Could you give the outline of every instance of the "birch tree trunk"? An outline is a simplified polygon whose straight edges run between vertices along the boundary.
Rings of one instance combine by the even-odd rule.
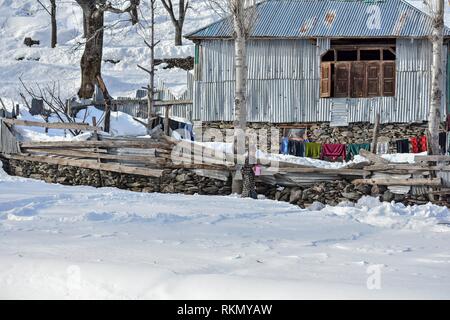
[[[433,28],[431,40],[432,42],[432,64],[431,75],[432,79],[430,111],[429,118],[429,148],[430,154],[436,155],[440,154],[439,139],[439,133],[441,118],[441,114],[440,110],[442,102],[443,68],[442,58],[443,54],[443,41],[444,19],[444,0],[431,0],[434,1],[432,23]]]
[[[235,100],[234,104],[235,114],[234,124],[235,132],[235,146],[237,146],[236,134],[244,134],[245,144],[245,150],[248,154],[245,159],[245,163],[242,170],[242,180],[233,179],[232,190],[233,193],[241,194],[244,197],[256,197],[255,184],[255,178],[252,164],[249,163],[249,145],[245,133],[247,129],[247,82],[248,78],[247,57],[247,41],[251,28],[252,21],[249,21],[245,11],[245,1],[234,0],[234,9],[235,57]]]

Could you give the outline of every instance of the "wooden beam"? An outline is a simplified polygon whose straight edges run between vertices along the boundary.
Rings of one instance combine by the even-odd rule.
[[[449,161],[450,163],[450,155],[431,155],[427,156],[415,156],[415,161],[422,162],[442,162]]]
[[[96,126],[92,126],[88,124],[76,123],[52,123],[32,121],[15,119],[2,119],[6,124],[13,125],[23,126],[42,127],[50,129],[61,129],[87,131],[102,131],[102,128]]]
[[[370,172],[368,171],[356,169],[335,169],[315,168],[309,167],[301,168],[303,167],[294,168],[296,167],[293,167],[289,168],[281,168],[277,169],[278,173],[309,173],[328,174],[332,174],[348,176],[366,176],[370,175]],[[272,171],[267,169],[263,169],[263,171],[268,172],[274,172]]]
[[[100,170],[120,173],[144,176],[153,177],[161,177],[163,170],[156,169],[140,168],[127,166],[119,164],[111,164],[99,163],[92,161],[74,159],[60,158],[45,156],[17,155],[3,155],[5,158],[23,161],[31,161],[50,164],[76,167],[96,170]]]
[[[450,166],[448,165],[425,166],[422,166],[418,164],[388,164],[384,165],[376,165],[368,166],[364,167],[364,170],[373,171],[381,171],[402,170],[411,172],[424,171],[450,171]]]
[[[377,113],[376,116],[375,121],[375,125],[373,131],[373,137],[371,147],[371,153],[376,154],[377,148],[378,138],[380,126],[380,113]]]
[[[442,185],[442,178],[427,179],[421,178],[412,179],[378,178],[373,179],[357,179],[351,182],[357,185],[361,184],[366,185],[374,185],[397,186],[435,186],[437,187]]]
[[[62,156],[79,158],[96,159],[101,159],[121,161],[127,161],[149,163],[159,163],[161,164],[166,163],[166,160],[160,158],[156,158],[156,149],[153,156],[151,155],[126,155],[128,154],[120,155],[109,154],[94,152],[88,152],[73,150],[44,149],[33,149],[30,148],[21,150],[24,153],[29,153],[40,154],[44,153],[48,155],[57,155]]]
[[[124,141],[118,140],[104,140],[100,141],[68,141],[28,142],[24,142],[20,143],[21,148],[45,148],[43,149],[52,148],[69,148],[73,149],[82,148],[90,148],[94,147],[105,148],[145,148],[149,149],[153,148],[166,149],[170,148],[170,146],[164,143],[147,140],[137,140],[133,141],[129,140]]]

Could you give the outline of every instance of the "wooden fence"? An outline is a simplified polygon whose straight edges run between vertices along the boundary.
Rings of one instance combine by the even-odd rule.
[[[182,168],[195,170],[207,176],[225,179],[236,170],[235,155],[214,150],[196,143],[185,141],[178,141],[166,136],[157,139],[132,137],[126,138],[115,138],[101,134],[101,128],[87,124],[69,123],[39,123],[14,119],[0,119],[1,125],[0,139],[1,137],[0,153],[5,158],[23,161],[33,161],[61,165],[154,177],[160,177],[163,171]],[[401,163],[390,163],[385,159],[362,149],[360,154],[366,158],[366,162],[353,164],[342,169],[330,169],[311,167],[283,161],[272,161],[270,166],[258,158],[258,162],[262,167],[262,171],[257,180],[266,183],[283,186],[304,186],[323,181],[334,181],[340,179],[350,180],[354,185],[384,185],[390,187],[402,187],[408,191],[413,186],[412,192],[418,188],[426,188],[429,194],[436,197],[435,202],[448,204],[447,200],[450,195],[450,185],[446,184],[450,171],[450,156],[417,156],[415,164]],[[18,142],[12,132],[15,126],[37,126],[55,129],[68,129],[94,132],[90,141],[66,141]]]

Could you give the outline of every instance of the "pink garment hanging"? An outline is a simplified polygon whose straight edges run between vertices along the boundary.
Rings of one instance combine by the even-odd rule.
[[[254,172],[255,176],[261,176],[262,174],[262,167],[259,165],[257,165],[253,167]]]

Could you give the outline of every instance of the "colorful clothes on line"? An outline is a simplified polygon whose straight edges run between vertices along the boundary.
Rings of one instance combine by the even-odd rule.
[[[447,135],[447,155],[450,155],[450,132],[448,132]]]
[[[289,139],[287,137],[283,137],[281,142],[280,153],[284,155],[288,155],[289,153]]]
[[[322,145],[319,143],[313,143],[309,142],[311,143],[305,143],[305,156],[308,157],[316,159],[320,158],[321,153],[321,149]]]
[[[371,145],[367,143],[363,144],[351,144],[347,145],[347,156],[346,160],[348,161],[351,160],[353,156],[359,155],[359,153],[361,149],[365,150],[370,151]]]
[[[425,136],[420,137],[419,142],[419,152],[427,152],[428,150],[428,145],[427,136],[423,135]]]
[[[407,139],[403,139],[401,140],[397,140],[396,143],[397,149],[397,153],[409,153],[409,140]]]
[[[289,140],[289,154],[295,156],[300,157],[304,157],[305,153],[305,147],[303,141],[293,140]]]
[[[417,137],[413,137],[410,139],[411,145],[412,153],[417,153],[421,152],[419,150],[419,139]]]
[[[331,160],[335,161],[340,157],[342,157],[343,162],[346,158],[346,146],[343,144],[324,144],[322,147],[321,160],[325,159],[325,157],[331,158]]]
[[[389,152],[389,143],[387,142],[380,142],[378,143],[377,144],[377,154],[388,154]]]

